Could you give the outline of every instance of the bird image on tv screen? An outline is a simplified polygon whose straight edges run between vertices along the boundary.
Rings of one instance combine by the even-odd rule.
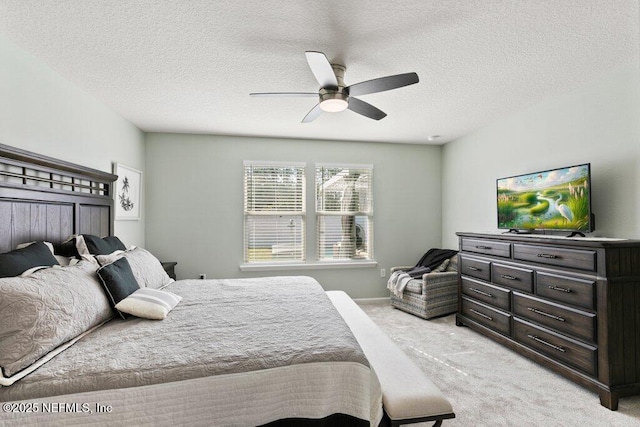
[[[498,228],[514,230],[561,230],[586,232],[592,231],[591,220],[590,183],[590,163],[574,166],[498,179],[497,186]]]

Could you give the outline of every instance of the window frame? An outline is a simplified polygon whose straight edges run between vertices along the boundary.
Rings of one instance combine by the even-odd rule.
[[[315,181],[316,167],[320,166],[329,167],[333,166],[340,167],[360,168],[365,167],[370,168],[373,174],[374,165],[370,164],[326,163],[289,162],[285,161],[251,160],[244,160],[243,165],[243,176],[242,180],[243,190],[243,218],[242,222],[243,232],[243,262],[238,266],[242,272],[261,271],[273,271],[298,270],[368,268],[376,267],[378,263],[373,256],[373,241],[371,237],[371,255],[369,259],[349,259],[319,260],[318,247],[316,234],[318,218],[315,208],[316,204]],[[289,260],[247,261],[246,252],[247,248],[246,241],[246,209],[245,202],[246,194],[245,169],[246,165],[261,166],[302,167],[304,171],[303,199],[302,208],[304,219],[304,236],[302,246],[303,260]],[[372,176],[370,194],[373,199],[373,178]],[[307,191],[310,185],[314,186],[312,191]],[[373,222],[370,228],[373,237]],[[313,209],[306,209],[312,205]]]
[[[306,239],[306,222],[307,217],[306,212],[306,171],[307,173],[306,163],[302,162],[262,161],[243,161],[243,265],[278,264],[282,265],[293,263],[305,262],[307,254],[306,248],[307,244]],[[300,194],[296,194],[295,198],[300,200],[300,210],[276,210],[271,212],[267,210],[256,209],[252,209],[248,206],[250,197],[248,193],[249,182],[247,179],[247,170],[254,167],[275,168],[286,168],[297,169],[302,182],[295,186],[300,187]],[[255,259],[256,255],[249,255],[250,246],[249,225],[248,220],[251,219],[255,220],[260,217],[267,218],[276,218],[276,227],[278,222],[277,218],[286,217],[300,217],[300,224],[296,229],[295,235],[300,237],[301,257],[294,257],[279,256],[275,259],[261,260]],[[279,242],[280,235],[277,232],[272,235],[265,233],[259,237],[266,238],[272,238]],[[294,247],[293,254],[298,253],[295,249],[297,237],[294,237]],[[271,246],[272,255],[276,244]],[[284,243],[283,245],[291,245],[291,243]],[[293,222],[292,218],[288,219]],[[251,184],[253,188],[253,180]],[[287,253],[286,249],[283,253]]]
[[[374,164],[326,163],[315,163],[314,168],[314,179],[315,183],[314,200],[316,239],[316,261],[321,262],[329,262],[336,261],[354,263],[374,260],[374,211],[373,186]],[[359,178],[347,181],[347,177],[354,173],[367,174],[364,207],[361,203],[360,197],[346,201],[351,204],[356,199],[357,207],[366,209],[345,210],[343,194],[340,199],[340,206],[332,208],[326,205],[329,200],[319,194],[321,188],[332,180],[334,185],[338,188],[333,192],[349,190],[349,181],[353,183],[350,189],[352,195],[358,193],[356,188]],[[330,218],[335,222],[335,217],[340,217],[340,242],[332,242],[332,248],[328,248],[323,241],[332,234],[329,228],[334,228],[333,235],[329,240],[336,240],[336,225],[329,225]],[[343,175],[342,178],[335,179],[338,173],[325,181],[321,169],[340,169],[349,171],[347,176]],[[357,233],[358,228],[362,230],[364,240],[358,249],[357,238],[361,236]],[[345,233],[345,227],[353,228]],[[363,221],[356,220],[364,217]],[[334,198],[335,205],[338,198]],[[328,227],[322,227],[326,223]],[[346,239],[347,244],[343,245]],[[349,217],[354,219],[349,221]],[[328,252],[332,256],[327,256]]]

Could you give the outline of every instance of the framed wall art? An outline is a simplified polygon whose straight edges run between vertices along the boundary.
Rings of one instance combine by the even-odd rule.
[[[113,163],[113,173],[119,176],[115,185],[115,220],[139,220],[141,213],[142,174],[142,172],[119,163]]]

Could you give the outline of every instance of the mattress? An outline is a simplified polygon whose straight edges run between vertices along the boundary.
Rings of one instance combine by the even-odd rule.
[[[356,425],[377,425],[382,415],[380,385],[355,338],[318,283],[309,277],[278,277],[254,279],[177,281],[165,288],[184,298],[163,322],[138,319],[112,320],[12,386],[0,388],[0,399],[3,403],[0,421],[20,421],[31,424],[108,425],[118,424],[155,425],[258,425],[291,418],[322,420],[340,417],[342,421]]]

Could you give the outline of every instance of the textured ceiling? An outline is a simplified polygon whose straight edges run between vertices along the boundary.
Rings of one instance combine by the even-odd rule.
[[[519,0],[320,1],[284,0],[273,1],[203,0],[162,1],[142,0],[0,0],[0,33],[145,131],[195,133],[392,142],[427,143],[430,135],[442,135],[435,143],[447,142],[513,112],[585,85],[617,68],[638,62],[639,0]],[[420,83],[400,89],[360,97],[389,114],[378,123],[349,111],[332,114],[326,113],[310,124],[299,123],[316,102],[314,98],[249,98],[250,91],[318,91],[318,86],[305,60],[304,50],[323,51],[331,61],[346,65],[346,85],[391,74],[418,72]]]

